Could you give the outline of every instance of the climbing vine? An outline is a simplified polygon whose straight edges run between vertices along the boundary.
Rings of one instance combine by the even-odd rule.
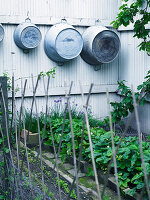
[[[128,116],[129,112],[133,113],[134,108],[133,104],[132,91],[129,87],[125,85],[125,80],[118,82],[118,90],[122,96],[122,98],[121,102],[111,102],[111,106],[113,107],[112,115],[112,119],[114,123],[117,122],[121,121],[123,118]],[[141,84],[137,86],[137,92],[135,92],[135,96],[136,100],[140,105],[144,105],[146,101],[146,97],[149,93],[150,95],[150,69],[147,73],[146,78],[145,76],[145,81]]]
[[[131,23],[133,23],[134,27],[133,29],[135,32],[134,37],[138,37],[137,38],[142,40],[140,44],[138,45],[140,50],[146,51],[149,56],[150,54],[150,36],[149,31],[146,27],[146,25],[148,25],[150,21],[150,14],[149,10],[150,6],[150,0],[137,0],[133,1],[129,6],[130,1],[128,0],[121,0],[125,3],[119,8],[120,11],[115,21],[112,22],[112,23],[115,29],[121,26],[122,25],[127,26]]]
[[[50,77],[51,75],[51,78],[55,78],[56,72],[56,67],[54,67],[49,70],[50,71],[45,72],[41,71],[39,74],[39,78],[47,76]]]

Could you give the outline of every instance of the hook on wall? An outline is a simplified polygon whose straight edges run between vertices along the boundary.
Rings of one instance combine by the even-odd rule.
[[[96,19],[95,21],[95,25],[100,25],[101,21],[100,19]]]
[[[31,20],[29,16],[29,11],[27,11],[27,19],[26,17],[25,22],[29,22],[27,21],[31,22]]]
[[[67,23],[67,21],[65,17],[64,16],[61,20],[61,23]]]

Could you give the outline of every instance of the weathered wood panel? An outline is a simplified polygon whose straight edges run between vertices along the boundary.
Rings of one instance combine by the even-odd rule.
[[[138,45],[140,44],[140,40],[136,38],[133,37],[134,33],[133,31],[129,31],[125,32],[122,32],[120,37],[121,39],[121,50],[120,54],[119,73],[119,79],[121,80],[125,80],[127,81],[129,86],[131,86],[132,83],[134,87],[135,90],[137,86],[138,85],[142,83],[147,72],[150,68],[150,58],[147,54],[146,52],[140,51],[139,50]]]
[[[89,105],[89,112],[93,112],[91,114],[96,117],[102,120],[108,115],[107,104],[106,94],[102,93],[104,94],[92,94],[90,98]],[[53,97],[49,97],[48,105],[50,109],[60,109],[64,107],[66,101],[66,97],[62,97],[62,102],[60,103],[55,103],[54,101],[59,99],[59,97],[57,97],[51,96]],[[83,111],[82,106],[82,100],[81,95],[72,95],[71,98],[70,104],[80,112],[81,111]],[[46,105],[46,101],[45,98],[41,97],[37,97],[37,103],[39,112],[43,111],[44,113]],[[31,106],[32,98],[25,98],[24,104],[26,109],[29,110],[30,110]],[[119,101],[120,99],[120,97],[113,93],[110,93],[110,100],[113,101]],[[20,99],[17,98],[16,101],[17,107],[19,108],[21,103]],[[87,97],[87,95],[86,94],[85,97],[85,101]],[[34,106],[34,110],[35,112],[35,108]]]
[[[63,0],[10,0],[4,0],[6,1],[0,0],[0,15],[21,16],[26,16],[26,15],[29,10],[30,17],[35,16],[46,17],[44,16],[53,17],[61,17],[80,18],[91,18],[110,19],[114,19],[117,12],[118,5],[118,1],[116,0]]]
[[[140,44],[140,40],[133,37],[134,33],[133,31],[127,31],[125,32],[121,32],[121,50],[120,55],[119,74],[119,80],[125,80],[127,81],[127,85],[131,87],[132,84],[134,88],[135,91],[137,88],[137,86],[143,82],[147,72],[150,68],[150,56],[146,55],[148,54],[142,51],[139,51],[138,45]],[[146,133],[150,133],[150,122],[149,124],[150,118],[150,105],[149,100],[143,108],[142,105],[139,109],[139,115],[141,127],[141,131],[145,132]],[[133,127],[136,128],[136,121],[134,120],[132,124]]]
[[[20,79],[18,78],[25,77],[30,77],[32,73],[35,77],[41,71],[47,72],[51,67],[56,67],[56,78],[51,81],[51,87],[63,87],[65,81],[68,87],[71,81],[74,81],[75,86],[79,85],[78,81],[82,79],[83,85],[88,85],[92,82],[97,85],[106,84],[116,84],[118,79],[118,58],[109,64],[102,65],[101,70],[95,72],[94,68],[83,61],[80,56],[73,60],[67,63],[62,66],[59,66],[48,58],[45,53],[43,48],[43,44],[44,36],[49,27],[50,26],[41,26],[39,27],[42,33],[42,40],[41,44],[37,48],[32,50],[28,53],[24,53],[23,50],[19,49],[15,44],[13,40],[13,32],[16,26],[12,25],[4,25],[5,33],[5,37],[2,43],[0,43],[0,57],[1,55],[0,64],[1,68],[0,69],[0,73],[4,72],[8,72],[11,77],[13,71],[15,75],[15,79],[17,79],[16,84],[18,83],[20,86]],[[32,88],[31,83],[31,78],[29,78],[27,88]],[[86,28],[77,28],[81,34]]]

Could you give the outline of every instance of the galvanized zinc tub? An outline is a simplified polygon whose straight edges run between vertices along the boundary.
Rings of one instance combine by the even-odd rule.
[[[14,32],[14,40],[17,46],[23,49],[31,49],[35,48],[40,44],[41,38],[42,38],[41,33],[38,27],[30,22],[31,21],[27,21],[22,23],[17,26]]]
[[[2,25],[0,23],[0,42],[3,40],[4,36],[4,29]]]
[[[105,27],[101,26],[94,26],[87,28],[87,29],[83,34],[83,49],[81,53],[81,57],[82,57],[84,61],[91,65],[100,65],[104,63],[108,63],[113,61],[117,56],[119,52],[120,48],[120,40],[117,34],[114,32],[110,30]]]
[[[60,23],[53,25],[47,32],[45,36],[44,43],[44,48],[45,52],[49,58],[55,62],[62,63],[66,62],[78,56],[81,52],[83,45],[83,40],[81,34],[72,26],[66,23]]]

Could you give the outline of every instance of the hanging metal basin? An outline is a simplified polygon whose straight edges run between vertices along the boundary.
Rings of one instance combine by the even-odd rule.
[[[50,28],[47,32],[45,36],[44,43],[44,49],[46,54],[49,58],[55,62],[62,63],[63,63],[75,58],[76,57],[81,53],[83,45],[83,40],[81,34],[72,26],[66,23],[58,23]]]
[[[4,36],[4,29],[2,25],[0,23],[0,42],[3,40]]]
[[[114,32],[110,30],[105,27],[101,26],[94,26],[87,28],[87,29],[83,34],[83,49],[81,53],[81,57],[82,57],[84,61],[91,65],[100,65],[104,63],[109,63],[113,61],[117,56],[119,52],[120,48],[120,40],[117,34]]]
[[[20,24],[16,27],[16,28],[14,32],[14,39],[15,43],[19,48],[26,49],[33,49],[37,47],[40,43],[42,36],[40,31],[38,27],[30,22],[25,22]]]

